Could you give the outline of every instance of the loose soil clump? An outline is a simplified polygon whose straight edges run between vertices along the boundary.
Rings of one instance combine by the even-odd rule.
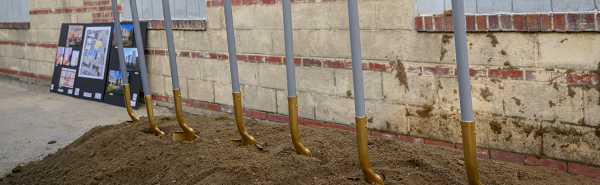
[[[186,123],[195,130],[200,139],[190,142],[172,141],[170,131],[180,131],[175,117],[157,116],[157,122],[160,128],[170,134],[156,137],[149,128],[147,118],[142,118],[142,123],[126,123],[96,127],[66,147],[46,156],[43,160],[29,163],[6,175],[0,180],[0,184],[364,184],[364,181],[356,181],[363,177],[358,160],[355,133],[346,131],[308,126],[300,126],[300,133],[303,144],[313,153],[313,158],[296,154],[290,139],[288,124],[259,122],[253,119],[245,119],[247,131],[265,148],[261,150],[254,146],[244,146],[228,141],[240,138],[232,115],[222,115],[218,117],[194,116],[185,116]],[[462,151],[445,147],[420,144],[412,144],[396,140],[374,137],[369,137],[369,146],[370,160],[374,171],[383,177],[385,184],[467,184]],[[598,184],[598,180],[564,173],[552,168],[511,163],[479,158],[479,172],[483,184]]]

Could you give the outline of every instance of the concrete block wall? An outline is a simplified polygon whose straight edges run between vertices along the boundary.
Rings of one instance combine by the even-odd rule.
[[[497,159],[515,159],[545,164],[554,161],[577,170],[583,164],[593,169],[600,167],[600,101],[599,84],[600,56],[594,48],[600,47],[600,35],[591,33],[524,32],[468,32],[468,42],[473,101],[477,126],[477,143],[482,155]],[[303,124],[354,129],[354,106],[346,1],[308,2],[292,2],[295,61],[285,61],[281,4],[270,3],[242,4],[233,6],[236,45],[244,110],[244,115],[267,120],[284,122],[288,113],[285,68],[285,62],[295,62],[299,110]],[[359,7],[366,106],[371,134],[414,142],[451,146],[461,150],[460,112],[453,33],[440,32],[418,32],[415,27],[415,0],[359,0]],[[206,31],[188,30],[174,30],[180,81],[185,106],[231,113],[232,99],[227,50],[222,4],[217,1],[207,1]],[[152,94],[156,101],[172,102],[172,89],[164,30],[149,30],[146,54]],[[0,43],[1,69],[50,76],[56,46],[48,48],[9,45]],[[63,22],[84,22],[89,20],[77,13],[62,13],[55,15],[32,15],[31,30],[0,29],[0,41],[12,41],[56,44],[46,35],[58,35],[58,25]],[[41,60],[50,65],[35,67],[23,61]],[[43,56],[27,56],[30,49],[43,51]]]

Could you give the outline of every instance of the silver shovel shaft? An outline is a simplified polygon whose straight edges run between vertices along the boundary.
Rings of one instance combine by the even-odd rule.
[[[287,85],[288,97],[295,97],[296,95],[295,69],[294,59],[293,36],[292,26],[291,11],[291,4],[290,0],[282,0],[283,15],[284,31],[285,47],[286,63]]]
[[[232,84],[232,92],[235,93],[240,92],[240,91],[237,60],[235,40],[233,23],[231,3],[231,0],[223,0],[225,19],[227,38],[229,58],[231,78]]]
[[[151,92],[149,88],[149,84],[146,63],[145,58],[145,54],[142,36],[141,31],[138,14],[136,0],[130,0],[130,4],[132,16],[134,30],[134,34],[136,42],[136,44],[138,52],[138,56],[140,68],[142,83],[143,90],[146,95],[151,95]]]
[[[459,88],[460,103],[461,113],[461,120],[467,122],[474,120],[473,115],[470,81],[470,76],[469,67],[467,46],[466,31],[464,13],[464,0],[452,0],[453,21],[455,41],[457,68]]]
[[[126,67],[124,56],[121,28],[120,23],[119,17],[117,0],[111,0],[113,14],[116,39],[118,48],[118,54],[121,73],[123,77],[122,78],[123,85],[129,84],[128,83],[128,81]]]
[[[363,80],[362,65],[361,52],[360,33],[359,26],[358,9],[358,5],[357,0],[348,0],[348,9],[349,23],[350,37],[351,47],[352,69],[354,89],[354,93],[355,109],[356,117],[366,117],[365,110],[364,91]]]
[[[177,66],[176,62],[176,58],[174,44],[173,33],[172,29],[171,16],[169,4],[169,0],[162,0],[162,4],[164,17],[164,21],[166,33],[167,42],[169,58],[171,74],[172,82],[173,89],[178,89],[180,88],[179,83]]]

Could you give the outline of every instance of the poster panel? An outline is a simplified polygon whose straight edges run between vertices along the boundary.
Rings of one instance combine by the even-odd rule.
[[[96,79],[104,80],[106,68],[107,55],[109,46],[110,38],[110,33],[111,29],[110,25],[105,27],[87,27],[84,34],[85,38],[84,37],[83,49],[81,59],[81,63],[79,66],[79,72],[78,77]]]

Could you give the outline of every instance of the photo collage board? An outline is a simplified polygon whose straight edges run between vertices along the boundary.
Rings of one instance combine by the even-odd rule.
[[[96,23],[92,24],[63,24],[55,58],[55,66],[50,91],[56,93],[62,94],[73,97],[106,103],[118,106],[125,107],[124,98],[122,87],[122,79],[119,62],[117,45],[115,40],[114,23]],[[125,59],[127,67],[132,103],[132,108],[137,109],[137,102],[140,98],[141,84],[141,75],[139,71],[139,63],[138,54],[133,35],[134,32],[132,23],[121,23],[122,28]],[[146,22],[140,22],[143,43],[145,46],[146,34]]]

